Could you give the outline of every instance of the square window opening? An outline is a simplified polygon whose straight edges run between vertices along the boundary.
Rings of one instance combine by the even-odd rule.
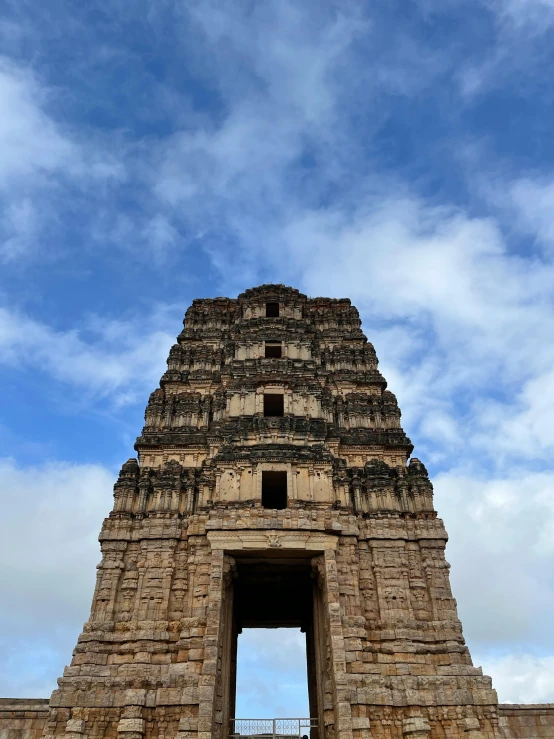
[[[278,302],[266,302],[266,317],[279,317],[280,313],[278,312],[280,307]]]
[[[265,358],[282,358],[282,347],[280,342],[265,342]]]
[[[287,472],[262,471],[262,507],[272,509],[283,509],[287,508]]]
[[[280,417],[284,416],[284,394],[264,394],[264,416],[269,417]]]

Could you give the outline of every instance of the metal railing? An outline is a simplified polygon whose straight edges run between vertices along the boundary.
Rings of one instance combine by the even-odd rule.
[[[311,729],[317,728],[317,719],[305,718],[276,718],[272,719],[231,719],[230,736],[234,739],[301,739],[306,736],[310,739]]]

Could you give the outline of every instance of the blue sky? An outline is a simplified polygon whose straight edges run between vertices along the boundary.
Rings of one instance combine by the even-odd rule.
[[[98,555],[96,538],[120,464],[131,456],[149,392],[156,386],[186,308],[194,297],[231,296],[262,282],[284,282],[309,294],[350,297],[360,310],[366,335],[375,345],[391,390],[398,395],[405,427],[434,478],[437,507],[451,535],[448,551],[454,590],[474,660],[492,675],[502,701],[554,701],[554,461],[554,277],[553,0],[430,0],[359,2],[265,0],[261,3],[160,0],[90,2],[6,0],[0,20],[0,328],[0,464],[3,513],[0,522],[0,696],[45,696],[53,689],[88,613]],[[281,712],[284,698],[266,685],[297,685],[302,678],[296,637],[250,635],[244,648],[245,711],[263,713]]]

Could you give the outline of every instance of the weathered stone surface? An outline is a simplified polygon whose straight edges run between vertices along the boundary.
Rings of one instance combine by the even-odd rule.
[[[48,717],[48,699],[7,699],[0,699],[0,739],[40,739],[44,731]]]
[[[499,707],[490,679],[472,665],[450,587],[444,552],[447,534],[433,507],[433,490],[423,463],[410,456],[413,447],[400,426],[400,410],[378,369],[376,353],[361,331],[358,313],[349,300],[309,299],[297,291],[277,284],[248,290],[236,299],[195,300],[185,316],[184,328],[169,355],[168,368],[147,404],[144,428],[136,443],[138,458],[126,461],[114,487],[114,506],[99,534],[102,551],[90,616],[47,711],[47,703],[0,701],[0,739],[37,739],[41,736],[141,739],[226,739],[234,708],[234,665],[238,629],[250,625],[302,625],[307,635],[311,713],[320,726],[311,739],[491,738],[524,739],[554,737],[551,707]]]
[[[537,737],[552,739],[554,735],[554,704],[529,704],[525,705],[511,704],[499,704],[499,729],[502,739],[537,739]]]

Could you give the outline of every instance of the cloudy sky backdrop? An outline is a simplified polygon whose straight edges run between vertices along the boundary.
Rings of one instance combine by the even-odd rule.
[[[554,0],[233,0],[103,0],[4,0],[0,22],[0,437],[2,513],[0,519],[0,696],[49,696],[88,614],[99,551],[96,539],[119,467],[132,454],[148,395],[156,386],[187,306],[194,297],[232,296],[262,282],[285,282],[311,295],[350,297],[362,314],[365,333],[375,345],[391,390],[398,395],[405,427],[434,480],[437,508],[447,524],[453,587],[474,661],[491,674],[502,701],[554,702],[554,169],[553,118]],[[303,713],[305,681],[298,635],[280,633],[270,640],[261,632],[242,637],[239,714]]]

